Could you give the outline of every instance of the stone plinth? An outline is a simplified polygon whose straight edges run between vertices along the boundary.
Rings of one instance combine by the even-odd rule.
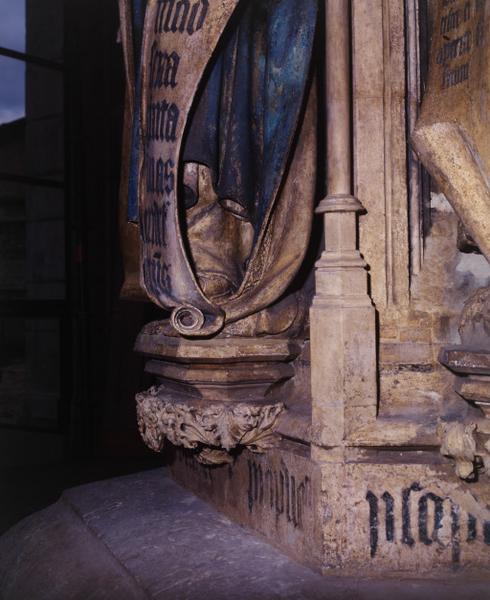
[[[324,461],[311,462],[306,445],[282,442],[279,447],[259,457],[246,450],[237,457],[233,465],[216,468],[199,465],[191,455],[177,448],[171,470],[175,479],[215,506],[234,521],[251,528],[290,555],[330,576],[403,578],[450,579],[453,583],[488,577],[490,561],[490,489],[485,481],[469,484],[456,477],[452,461],[442,457],[437,447],[430,450],[370,449],[348,449],[340,462],[326,452]]]
[[[246,446],[257,452],[263,452],[273,446],[278,439],[274,432],[278,417],[285,410],[280,386],[295,374],[291,362],[300,352],[300,345],[292,340],[273,338],[215,338],[211,340],[197,340],[165,335],[165,325],[159,322],[146,325],[136,341],[136,351],[147,357],[146,371],[154,376],[159,385],[137,396],[139,429],[145,442],[153,451],[160,451],[166,439],[178,446],[195,450],[199,461],[209,465],[233,462],[229,452],[240,446]]]
[[[435,578],[452,574],[467,577],[471,573],[484,576],[490,563],[490,512],[486,509],[490,492],[487,484],[475,484],[472,488],[456,479],[451,465],[444,464],[444,460],[435,453],[414,452],[380,452],[345,465],[326,465],[322,466],[324,503],[327,517],[324,524],[325,561],[324,570],[329,573],[341,570],[344,574],[367,573],[371,575],[424,577]],[[333,479],[340,484],[332,485]]]
[[[191,454],[179,448],[175,449],[171,470],[173,477],[180,483],[214,506],[234,521],[250,528],[291,556],[308,565],[320,570],[322,562],[322,515],[320,471],[309,458],[307,447],[300,444],[282,442],[280,446],[262,455],[252,453],[246,450],[236,456],[233,465],[214,468],[199,464]]]

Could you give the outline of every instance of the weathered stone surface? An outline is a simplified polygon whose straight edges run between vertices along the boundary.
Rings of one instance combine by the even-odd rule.
[[[225,464],[233,461],[229,451],[239,446],[246,446],[257,452],[262,452],[276,444],[277,437],[274,433],[279,415],[284,411],[282,388],[285,382],[292,378],[295,372],[292,362],[301,351],[301,343],[286,339],[264,338],[223,338],[208,340],[188,340],[163,334],[165,323],[155,322],[144,327],[136,343],[136,350],[150,358],[146,365],[146,371],[156,377],[160,385],[137,395],[138,425],[144,441],[154,451],[160,451],[166,439],[176,445],[194,449],[200,461],[206,464]]]
[[[131,18],[131,1],[120,0],[121,28],[128,87],[125,127],[133,120],[133,136],[125,138],[126,147],[133,150],[131,169],[125,156],[123,177],[133,179],[138,170],[138,191],[130,189],[130,220],[139,220],[140,241],[133,230],[122,224],[126,264],[126,296],[137,294],[135,257],[141,249],[140,280],[149,298],[165,309],[174,310],[169,323],[179,335],[205,337],[219,333],[225,325],[248,319],[241,332],[279,334],[300,320],[303,328],[306,310],[287,302],[282,315],[269,308],[285,294],[305,258],[310,235],[316,184],[316,87],[309,85],[309,67],[316,15],[315,3],[306,11],[294,8],[295,14],[283,13],[281,27],[263,31],[268,68],[256,78],[264,92],[252,88],[250,102],[251,120],[257,104],[270,93],[275,101],[264,104],[264,122],[275,123],[272,145],[254,130],[255,125],[234,118],[243,108],[235,108],[237,92],[246,98],[248,92],[215,89],[206,79],[216,54],[228,58],[233,51],[221,39],[234,34],[234,19],[246,21],[244,27],[250,27],[243,2],[234,16],[239,0],[221,0],[219,4],[200,2],[179,4],[151,1],[146,4],[144,26],[140,28]],[[264,161],[272,161],[276,167],[253,177],[242,163],[257,159],[232,155],[221,148],[220,158],[215,157],[210,145],[206,156],[188,157],[188,130],[199,128],[200,118],[195,109],[210,89],[223,108],[214,126],[229,142],[219,142],[227,151],[236,136],[256,141],[251,147],[257,154],[264,145]],[[286,23],[291,34],[285,37],[297,52],[274,52]],[[285,155],[277,166],[271,159],[278,151],[275,145],[287,131]],[[219,179],[228,177],[245,189],[243,193],[218,186]],[[242,196],[256,197],[258,203],[252,211],[242,205]],[[260,68],[249,58],[245,59],[251,73]],[[268,174],[273,185],[259,186]],[[128,189],[124,183],[120,192],[126,200]],[[220,162],[220,178],[214,167],[214,161]],[[226,117],[224,107],[229,105],[231,117]],[[193,146],[209,144],[204,138]],[[204,129],[200,133],[207,139],[210,132]],[[136,64],[141,64],[141,83]],[[193,200],[185,197],[184,186]],[[256,224],[255,213],[261,215]]]
[[[173,483],[161,469],[88,485],[65,492],[60,502],[22,522],[0,539],[0,596],[5,600],[85,600],[89,599],[118,600],[149,598],[161,600],[201,600],[205,598],[220,600],[351,600],[355,598],[370,600],[395,597],[401,600],[419,600],[424,597],[433,600],[478,600],[487,597],[488,584],[467,580],[463,582],[447,581],[441,582],[360,580],[357,573],[352,579],[326,578],[295,563],[216,512],[203,502]]]
[[[480,407],[487,419],[490,419],[490,377],[471,377],[459,378],[456,384],[455,389],[464,399]]]
[[[477,350],[486,349],[490,351],[490,287],[485,287],[479,289],[469,298],[465,304],[460,323],[459,330],[463,345],[470,347]]]
[[[426,68],[424,43],[428,22],[424,10],[425,3],[409,0],[404,3],[404,9],[395,2],[365,0],[352,3],[354,162],[354,191],[368,212],[359,221],[360,249],[370,267],[371,292],[379,314],[381,339],[380,354],[380,412],[392,414],[402,411],[425,413],[428,407],[443,411],[448,404],[443,398],[449,383],[447,373],[438,365],[437,358],[441,345],[459,343],[458,324],[463,303],[474,289],[487,284],[490,270],[483,256],[463,255],[457,249],[458,219],[444,195],[435,188],[421,190],[421,181],[414,181],[413,172],[420,172],[421,166],[410,151],[407,164],[407,138],[419,113],[421,93],[425,92],[424,73]],[[427,3],[431,8],[443,6],[442,0]],[[439,94],[433,93],[433,106],[438,104]],[[446,5],[448,11],[464,1]],[[448,146],[443,143],[440,148],[443,153]]]
[[[86,526],[69,502],[62,500],[47,509],[27,518],[0,538],[0,596],[5,600],[17,600],[30,598],[34,600],[76,600],[84,598],[99,598],[103,600],[114,600],[118,599],[139,600],[147,597],[143,590],[139,588],[133,578]]]
[[[485,507],[489,499],[489,485],[475,484],[472,488],[457,482],[449,465],[421,463],[417,453],[405,453],[400,460],[394,454],[387,454],[382,462],[368,464],[326,465],[322,466],[324,502],[327,507],[325,525],[326,572],[333,572],[338,569],[350,574],[364,572],[403,576],[408,573],[434,578],[447,574],[486,577],[490,561],[490,511]],[[333,487],[332,478],[342,483]]]
[[[258,455],[245,451],[237,456],[233,465],[214,469],[198,464],[194,457],[180,450],[175,451],[175,460],[171,466],[171,471],[176,480],[212,504],[235,521],[252,529],[286,552],[302,562],[318,567],[321,563],[321,537],[320,486],[319,471],[309,458],[307,447],[297,444],[285,444],[289,451],[284,451],[284,442],[279,449],[269,450],[266,455]]]
[[[474,350],[459,346],[451,348],[444,348],[441,352],[440,359],[442,363],[455,373],[463,374],[490,375],[490,352],[485,350]]]
[[[407,411],[422,416],[429,412],[443,416],[449,407],[447,390],[452,388],[451,376],[439,363],[439,353],[443,347],[459,345],[460,339],[458,329],[464,304],[473,290],[486,284],[490,273],[490,267],[483,256],[461,254],[456,247],[457,219],[449,204],[441,195],[433,195],[434,202],[431,214],[431,228],[425,243],[425,259],[420,273],[412,280],[410,305],[406,311],[380,311],[381,336],[379,349],[380,375],[380,414],[395,414]],[[402,341],[402,335],[409,331],[430,341]],[[466,409],[461,405],[462,413]]]
[[[296,340],[276,338],[222,338],[210,340],[193,340],[165,335],[166,331],[164,322],[155,322],[147,325],[143,328],[136,341],[135,350],[146,356],[152,356],[167,360],[171,359],[176,362],[193,363],[207,362],[211,364],[220,363],[253,362],[261,361],[269,362],[290,360],[298,355],[300,351],[300,346]]]
[[[400,577],[423,577],[436,579],[450,575],[456,577],[485,577],[490,563],[490,511],[486,508],[490,498],[490,489],[485,481],[469,484],[460,481],[455,474],[453,464],[435,451],[366,450],[340,454],[344,460],[340,464],[333,453],[326,451],[317,455],[318,462],[316,466],[293,445],[284,446],[259,458],[245,452],[229,467],[214,469],[200,465],[191,457],[178,451],[171,469],[174,477],[234,520],[250,527],[289,554],[330,574]],[[440,443],[433,437],[427,443]],[[385,430],[394,430],[391,423]]]
[[[420,27],[412,22],[422,10],[422,3],[373,0],[352,3],[334,0],[327,3],[327,197],[319,207],[325,218],[326,250],[317,266],[317,293],[311,314],[312,427],[308,427],[309,410],[281,414],[278,430],[293,439],[311,442],[312,459],[307,444],[286,444],[259,458],[246,451],[226,456],[230,466],[214,468],[199,465],[192,456],[178,451],[172,472],[176,479],[209,500],[233,519],[249,526],[294,556],[331,572],[439,577],[451,572],[481,574],[489,565],[487,534],[489,492],[483,482],[463,483],[456,475],[474,475],[477,445],[467,453],[437,434],[438,419],[448,415],[461,420],[470,409],[452,390],[452,377],[436,362],[440,348],[459,341],[457,323],[464,299],[490,275],[487,265],[459,254],[457,244],[458,218],[441,193],[424,199],[412,176],[413,153],[406,154],[407,126],[411,132],[420,97],[412,97],[422,78],[412,71],[419,69]],[[488,5],[480,0],[445,0],[429,3],[435,11],[435,30],[429,88],[415,137],[420,153],[473,237],[482,245],[489,228],[484,184],[488,143],[488,46],[481,35],[488,29]],[[221,400],[239,400],[247,385],[247,375],[267,386],[294,356],[287,340],[253,339],[245,341],[222,339],[192,341],[170,338],[162,322],[144,329],[136,348],[166,362],[150,361],[147,370],[164,380],[167,394],[176,393],[175,382],[194,391],[194,397],[209,400],[221,390]],[[298,401],[293,379],[280,388],[287,406]],[[460,393],[481,395],[481,382],[467,381]],[[377,344],[377,321],[371,293],[379,311],[382,344]],[[355,214],[362,202],[368,212],[357,225]],[[354,132],[351,136],[350,89],[353,93]],[[365,254],[371,268],[369,276],[359,250]],[[448,457],[457,458],[457,473]],[[193,315],[184,312],[181,325]],[[205,184],[203,173],[198,172],[199,183]],[[284,225],[283,216],[274,226]]]
[[[452,460],[446,459],[435,449],[441,442],[449,455],[453,450],[436,433],[414,422],[412,428],[413,446],[427,447],[418,451],[397,449],[397,444],[410,445],[410,423],[406,420],[379,420],[378,432],[368,431],[355,442],[357,446],[376,444],[377,448],[336,452],[332,450],[316,451],[316,466],[297,444],[284,444],[260,458],[245,452],[226,468],[212,469],[199,465],[192,457],[178,451],[172,469],[173,476],[236,521],[247,525],[289,554],[308,564],[321,567],[325,574],[399,576],[439,578],[449,575],[456,577],[485,577],[490,563],[490,490],[485,476],[480,482],[465,483],[455,474]]]
[[[406,137],[407,116],[405,104],[407,73],[405,49],[407,44],[405,27],[407,10],[410,3],[390,2],[384,3],[380,0],[352,1],[352,23],[353,71],[352,76],[353,98],[353,129],[354,192],[367,210],[359,222],[360,249],[370,267],[371,293],[378,310],[383,311],[389,306],[407,304],[409,279],[408,250],[407,172]]]

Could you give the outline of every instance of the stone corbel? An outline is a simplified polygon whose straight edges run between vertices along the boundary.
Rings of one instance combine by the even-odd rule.
[[[279,439],[274,430],[279,416],[284,409],[284,405],[280,403],[266,405],[249,403],[223,404],[225,403],[207,404],[194,399],[187,402],[173,400],[164,386],[159,386],[137,395],[137,406],[138,424],[141,435],[147,446],[156,452],[161,452],[166,439],[176,446],[196,450],[196,459],[203,464],[212,465],[220,465],[233,462],[231,451],[239,447],[246,447],[253,452],[262,453],[275,446]]]
[[[300,345],[293,340],[270,338],[215,338],[211,340],[197,340],[166,336],[159,323],[151,323],[143,328],[136,341],[136,350],[147,358],[145,369],[159,384],[136,396],[139,431],[146,445],[155,452],[161,452],[166,439],[174,445],[195,451],[195,456],[200,463],[215,465],[231,463],[235,449],[246,447],[253,452],[262,453],[274,446],[280,438],[276,430],[278,418],[286,408],[282,403],[281,386],[295,374],[291,361],[300,353]]]

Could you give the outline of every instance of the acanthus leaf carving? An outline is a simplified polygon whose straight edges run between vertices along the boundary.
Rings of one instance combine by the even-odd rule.
[[[278,417],[285,408],[282,403],[268,405],[239,403],[235,404],[220,404],[202,405],[195,401],[171,400],[161,387],[152,387],[151,389],[136,396],[137,403],[138,425],[142,437],[146,445],[155,452],[161,452],[166,438],[174,445],[198,451],[197,459],[204,464],[225,464],[231,462],[230,451],[240,446],[245,446],[254,452],[261,453],[277,445],[278,437],[274,430]]]

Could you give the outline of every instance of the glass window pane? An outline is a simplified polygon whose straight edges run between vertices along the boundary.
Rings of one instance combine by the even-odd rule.
[[[26,121],[25,132],[25,171],[27,175],[36,177],[63,180],[64,146],[63,107],[63,77],[61,72],[27,63],[26,68],[25,99],[25,117]]]
[[[63,54],[63,0],[0,0],[0,46],[13,50],[57,62],[61,61]]]
[[[0,318],[0,338],[2,342],[0,349],[0,425],[53,429],[58,427],[59,413],[61,361],[60,342],[60,321],[55,319]]]
[[[0,46],[25,53],[26,39],[26,4],[25,0],[0,0]]]
[[[23,299],[26,294],[26,282],[25,215],[25,202],[22,196],[17,196],[13,193],[2,193],[0,182],[0,300]]]
[[[64,217],[64,190],[23,185],[15,183],[0,181],[0,300],[24,299],[29,300],[62,300],[65,296],[65,240]]]
[[[0,126],[6,123],[10,123],[24,117],[25,115],[25,62],[6,57],[0,55]],[[4,172],[5,167],[1,166]]]

